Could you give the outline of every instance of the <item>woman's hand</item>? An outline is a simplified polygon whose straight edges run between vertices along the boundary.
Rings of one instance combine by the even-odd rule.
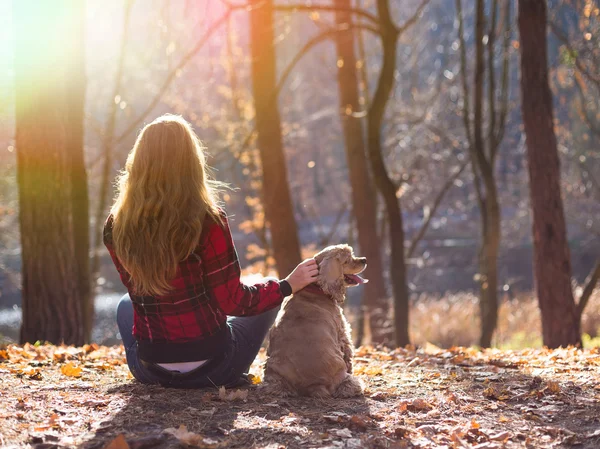
[[[313,257],[305,260],[299,264],[285,280],[289,283],[292,289],[292,293],[295,293],[312,283],[316,281],[319,270],[317,263]]]

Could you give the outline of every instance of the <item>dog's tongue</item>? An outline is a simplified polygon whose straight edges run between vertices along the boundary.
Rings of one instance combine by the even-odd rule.
[[[368,279],[365,279],[357,275],[353,274],[345,274],[345,276],[352,280],[355,283],[360,285],[368,282]]]

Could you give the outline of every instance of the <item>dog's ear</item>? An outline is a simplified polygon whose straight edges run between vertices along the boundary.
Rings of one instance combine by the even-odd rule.
[[[319,272],[318,283],[324,292],[339,302],[343,301],[344,289],[344,280],[343,276],[342,263],[336,255],[332,255],[322,259],[319,264]]]

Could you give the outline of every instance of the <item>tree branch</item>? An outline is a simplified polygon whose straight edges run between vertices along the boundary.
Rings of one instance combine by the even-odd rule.
[[[158,92],[150,103],[136,119],[128,126],[124,132],[115,139],[115,144],[122,142],[130,134],[137,129],[139,125],[143,122],[149,113],[155,108],[177,74],[200,50],[213,34],[222,24],[226,22],[234,10],[243,8],[247,5],[231,5],[225,13],[215,22],[211,26],[190,51],[188,51],[176,66],[172,69],[163,82]]]
[[[600,90],[600,76],[595,75],[590,72],[587,68],[582,65],[581,60],[577,55],[576,51],[571,44],[567,37],[562,31],[558,25],[552,22],[549,22],[550,29],[557,38],[566,46],[569,51],[574,57],[576,68],[591,82]]]
[[[582,315],[589,300],[594,290],[596,285],[600,279],[600,260],[598,260],[594,268],[586,280],[586,284],[583,291],[578,303],[577,308],[580,316]]]
[[[469,164],[469,160],[467,159],[460,165],[458,170],[448,179],[437,194],[427,216],[421,226],[418,232],[412,240],[406,254],[407,259],[412,257],[419,242],[423,239],[432,219],[447,193],[461,174]]]
[[[503,139],[505,131],[506,119],[508,112],[509,91],[510,57],[511,22],[510,18],[511,10],[510,11],[511,1],[506,1],[504,19],[504,23],[505,27],[504,31],[503,52],[503,65],[500,106],[499,118],[499,122],[494,140],[498,146]]]
[[[102,227],[110,184],[110,177],[112,161],[112,154],[114,147],[113,139],[115,130],[118,105],[115,99],[122,89],[122,78],[129,36],[129,25],[133,0],[130,0],[125,3],[121,45],[117,65],[117,70],[112,95],[109,100],[109,109],[107,121],[103,135],[102,150],[103,161],[99,197],[95,215],[93,235],[92,258],[90,271],[91,275],[92,293],[95,288],[100,267],[99,252],[102,245]]]
[[[494,53],[495,47],[497,16],[498,8],[498,4],[497,0],[492,0],[491,6],[492,12],[491,22],[488,31],[487,52],[488,74],[488,109],[489,119],[487,144],[488,142],[489,159],[492,166],[497,149],[497,143],[494,139],[496,123],[496,94],[495,63],[495,57]]]
[[[380,25],[380,19],[375,15],[363,9],[351,8],[342,8],[335,6],[326,5],[296,4],[290,4],[288,5],[276,5],[273,7],[276,12],[293,12],[300,11],[313,12],[317,11],[326,12],[338,12],[338,11],[351,13],[369,20],[375,25]]]
[[[575,76],[575,84],[577,88],[578,93],[580,97],[581,104],[581,108],[580,113],[583,117],[583,118],[591,132],[600,138],[600,127],[591,117],[585,105],[586,101],[586,96],[584,92],[584,88],[582,85],[583,81],[577,76]]]
[[[422,12],[429,2],[429,0],[422,0],[421,4],[418,7],[413,15],[401,26],[396,28],[396,31],[399,37],[400,36],[417,22],[420,17]]]
[[[328,246],[331,240],[335,234],[337,230],[342,219],[348,210],[348,205],[343,205],[338,212],[336,216],[335,220],[330,229],[328,234],[320,237],[319,247],[323,247]]]
[[[470,99],[468,85],[468,77],[466,53],[466,44],[464,36],[464,20],[461,0],[455,0],[458,19],[458,33],[460,49],[460,67],[463,91],[463,119],[467,141],[469,145],[469,149],[473,147],[473,141],[470,119]]]
[[[345,31],[349,29],[362,29],[373,32],[375,34],[379,34],[379,30],[375,29],[371,26],[366,24],[342,24],[342,25],[323,31],[309,40],[298,52],[283,71],[279,80],[272,93],[269,101],[271,105],[276,101],[282,89],[293,70],[303,57],[316,45],[328,39],[337,33]],[[235,151],[239,152],[243,152],[248,146],[256,131],[256,127],[255,125],[245,138],[240,147]]]

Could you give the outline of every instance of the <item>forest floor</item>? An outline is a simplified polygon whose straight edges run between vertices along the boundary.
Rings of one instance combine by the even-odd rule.
[[[143,386],[132,379],[125,363],[122,347],[86,346],[82,348],[26,345],[7,347],[0,351],[0,447],[133,449],[190,447],[205,448],[393,448],[596,448],[600,448],[600,350],[579,350],[575,349],[506,351],[459,348],[444,350],[431,345],[416,349],[378,350],[368,347],[357,349],[353,371],[365,385],[364,397],[351,400],[284,399],[263,396],[256,386],[234,391],[202,390],[169,390],[156,386]],[[265,355],[262,351],[253,368],[257,383]]]

